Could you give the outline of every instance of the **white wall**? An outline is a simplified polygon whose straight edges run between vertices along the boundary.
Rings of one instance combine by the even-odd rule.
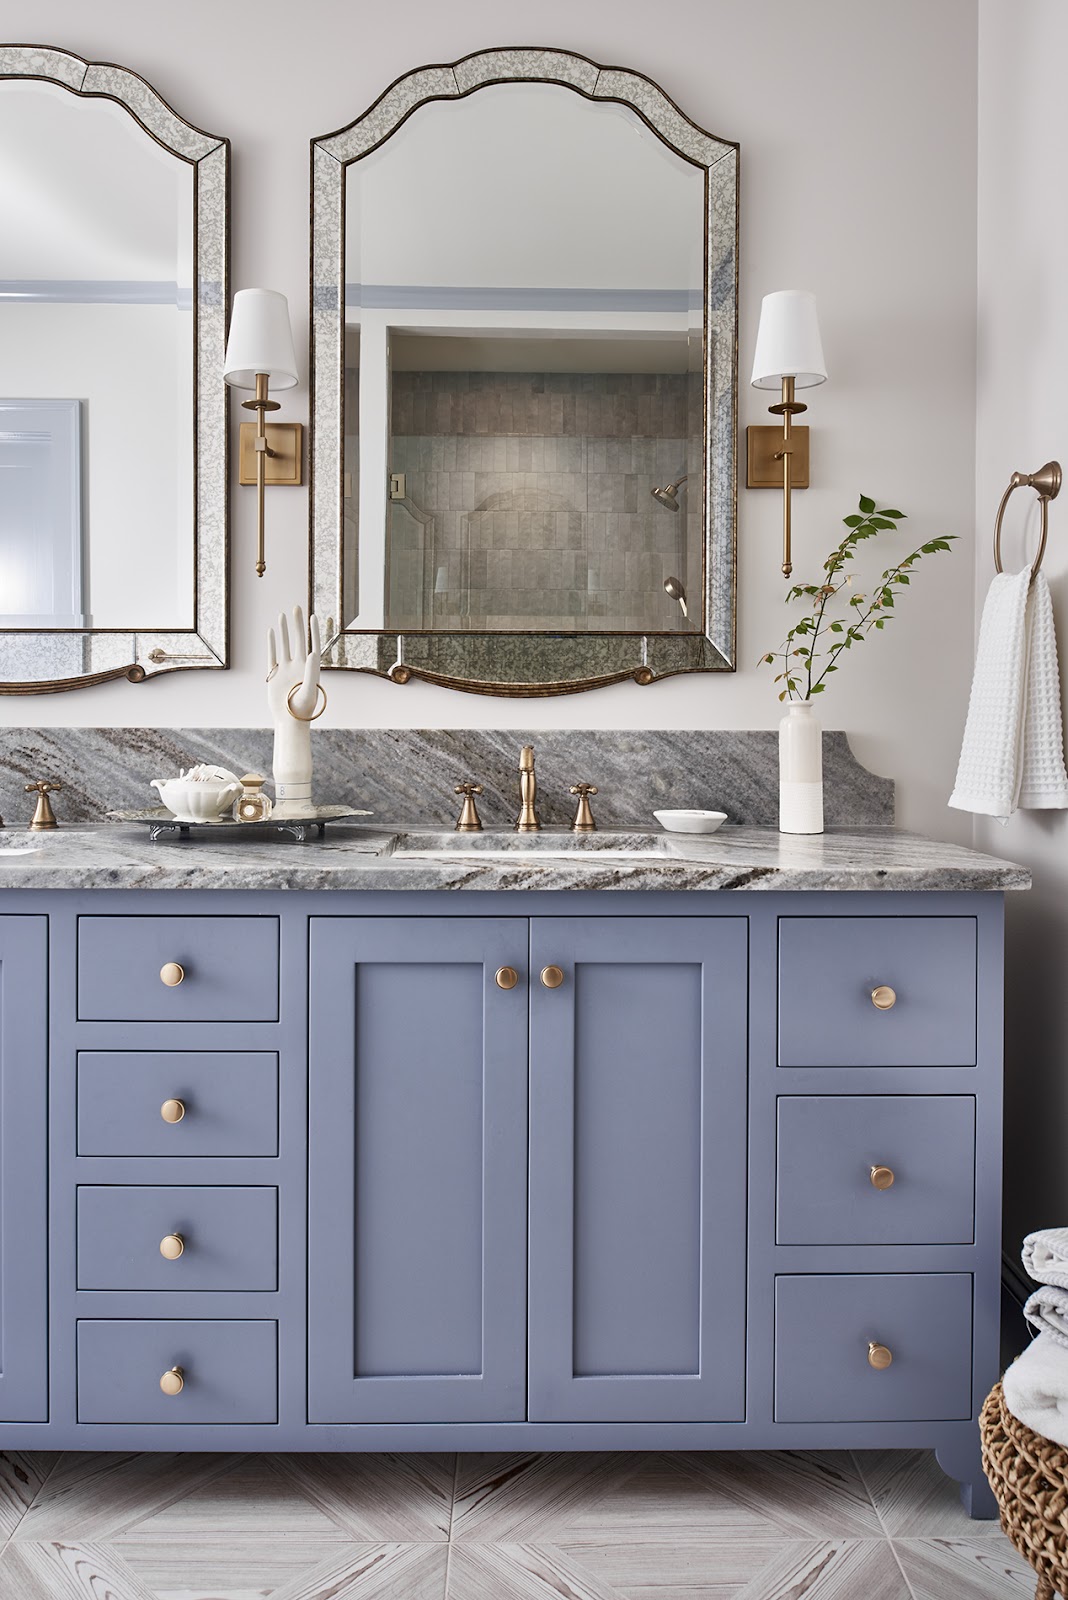
[[[374,153],[348,168],[346,179],[346,278],[349,284],[692,289],[699,295],[703,279],[704,173],[677,156],[636,115],[619,106],[592,103],[564,87],[515,83],[488,87],[465,99],[421,108]],[[458,195],[455,174],[466,175]]]
[[[978,378],[976,502],[979,539],[975,593],[978,613],[993,569],[989,543],[997,503],[1013,470],[1032,471],[1052,456],[1068,467],[1068,402],[1063,381],[1068,334],[1064,263],[1068,250],[1068,215],[1064,203],[1064,153],[1068,145],[1068,103],[1064,95],[1063,66],[1068,50],[1068,10],[1061,0],[980,0]],[[1019,812],[1006,827],[985,820],[977,824],[978,845],[1032,866],[1035,882],[1030,894],[1009,897],[1006,1249],[1015,1254],[1021,1234],[1031,1229],[1068,1222],[1068,1164],[1065,1160],[1065,1130],[1068,1125],[1068,813]],[[1051,506],[1051,527],[1044,567],[1053,591],[1062,665],[1062,693],[1068,701],[1068,493]],[[1033,553],[1038,521],[1035,496],[1019,490],[1005,519],[1014,526],[1004,565],[1018,568]]]
[[[114,102],[73,96],[65,89],[50,83],[13,79],[0,81],[0,211],[5,223],[0,268],[3,279],[133,280],[188,283],[189,230],[179,221],[193,203],[193,168],[147,135],[126,109]]]
[[[233,284],[268,284],[289,294],[299,351],[306,341],[308,140],[351,121],[397,76],[418,65],[496,45],[546,42],[647,72],[700,124],[742,145],[740,364],[748,366],[762,293],[786,285],[812,288],[820,299],[831,382],[811,395],[814,487],[796,498],[798,576],[814,569],[862,489],[911,512],[914,537],[953,530],[966,536],[958,552],[924,571],[894,627],[842,672],[822,705],[827,725],[845,727],[867,763],[900,779],[901,821],[948,837],[967,838],[969,820],[945,809],[966,701],[972,634],[974,452],[976,11],[972,0],[900,0],[882,7],[848,0],[761,0],[542,0],[534,16],[520,0],[410,0],[402,9],[320,0],[302,9],[266,0],[255,9],[202,0],[167,9],[133,0],[42,0],[32,9],[35,38],[138,70],[189,120],[234,141]],[[774,494],[739,495],[739,672],[732,676],[679,678],[644,690],[628,683],[579,697],[511,702],[332,673],[329,716],[335,725],[770,727],[779,714],[767,671],[752,664],[780,638],[785,616],[778,562],[780,506]],[[272,612],[306,593],[306,497],[300,490],[276,490],[269,496],[268,575],[254,577],[254,491],[234,489],[233,670],[226,675],[186,673],[139,687],[120,684],[70,695],[0,700],[0,720],[23,723],[251,725],[263,720],[263,636]],[[740,422],[767,420],[762,397],[744,386]],[[307,390],[287,395],[282,418],[301,418]]]

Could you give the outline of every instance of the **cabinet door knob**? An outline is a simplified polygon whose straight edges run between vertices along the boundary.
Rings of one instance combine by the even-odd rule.
[[[555,965],[549,965],[543,968],[540,975],[542,984],[547,988],[554,989],[562,985],[564,981],[564,973],[560,967]]]
[[[870,1182],[876,1190],[888,1190],[895,1183],[895,1173],[890,1167],[879,1165],[873,1165],[870,1169]]]
[[[181,984],[185,976],[184,968],[179,963],[173,962],[167,962],[160,968],[160,979],[165,986],[175,987]]]
[[[176,1232],[165,1236],[160,1242],[159,1249],[161,1256],[168,1260],[176,1260],[184,1254],[185,1244],[184,1237]]]
[[[160,1379],[160,1389],[166,1396],[176,1396],[181,1393],[185,1385],[184,1369],[180,1366],[174,1366],[163,1374]]]
[[[495,979],[497,986],[503,990],[511,990],[516,986],[519,980],[517,971],[508,965],[496,970]]]
[[[895,1005],[897,998],[895,990],[889,986],[881,985],[871,991],[871,999],[873,1004],[877,1009],[885,1011],[890,1009]]]
[[[168,1124],[177,1124],[183,1119],[186,1113],[186,1105],[181,1099],[173,1098],[163,1102],[160,1109],[161,1118]]]
[[[880,1371],[889,1368],[893,1360],[892,1352],[885,1346],[871,1340],[868,1344],[867,1355],[868,1363],[874,1369]]]

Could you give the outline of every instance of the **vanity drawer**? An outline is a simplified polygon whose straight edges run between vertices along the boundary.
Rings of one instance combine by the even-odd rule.
[[[974,1066],[976,1062],[976,921],[968,917],[783,917],[779,919],[778,1060],[783,1067]]]
[[[775,1288],[775,1420],[781,1422],[959,1420],[971,1418],[972,1278],[968,1273],[779,1276]],[[892,1363],[881,1370],[871,1362],[888,1350]]]
[[[275,1021],[279,1013],[279,919],[267,916],[176,916],[80,916],[78,924],[78,1020],[186,1022],[197,1021]],[[163,970],[178,982],[164,982]]]
[[[78,1421],[96,1423],[273,1423],[277,1421],[277,1324],[269,1320],[81,1320],[77,1330]],[[178,1394],[165,1394],[160,1387],[161,1376],[178,1367],[183,1387]]]
[[[275,1156],[278,1151],[278,1056],[272,1052],[84,1051],[78,1053],[77,1076],[78,1155],[236,1157]]]
[[[974,1236],[975,1104],[972,1096],[780,1096],[777,1105],[777,1244],[970,1244]]]
[[[81,1185],[77,1198],[77,1286],[83,1290],[162,1291],[270,1291],[277,1287],[277,1190],[270,1187],[166,1187]],[[160,1243],[166,1243],[170,1255],[164,1254]]]

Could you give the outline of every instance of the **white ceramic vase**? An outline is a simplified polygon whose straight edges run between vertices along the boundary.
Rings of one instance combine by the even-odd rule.
[[[792,834],[819,834],[823,832],[822,727],[814,715],[811,701],[792,701],[779,726],[779,831]]]

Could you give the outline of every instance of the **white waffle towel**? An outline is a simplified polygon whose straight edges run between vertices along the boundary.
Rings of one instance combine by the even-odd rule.
[[[1068,1350],[1054,1341],[1049,1333],[1042,1332],[1007,1370],[1003,1379],[1004,1399],[1010,1413],[1033,1431],[1062,1445],[1068,1445]]]
[[[1068,1290],[1044,1284],[1029,1297],[1024,1307],[1024,1315],[1027,1321],[1040,1332],[1047,1334],[1054,1342],[1068,1348]]]
[[[1024,1238],[1021,1257],[1025,1272],[1036,1282],[1068,1290],[1068,1228],[1062,1227],[1035,1231]]]
[[[1017,574],[998,574],[992,581],[982,615],[970,701],[960,759],[950,807],[995,817],[1004,824],[1017,808],[1068,808],[1068,773],[1065,768],[1059,673],[1052,603],[1048,583],[1040,571],[1031,582],[1029,569]]]

